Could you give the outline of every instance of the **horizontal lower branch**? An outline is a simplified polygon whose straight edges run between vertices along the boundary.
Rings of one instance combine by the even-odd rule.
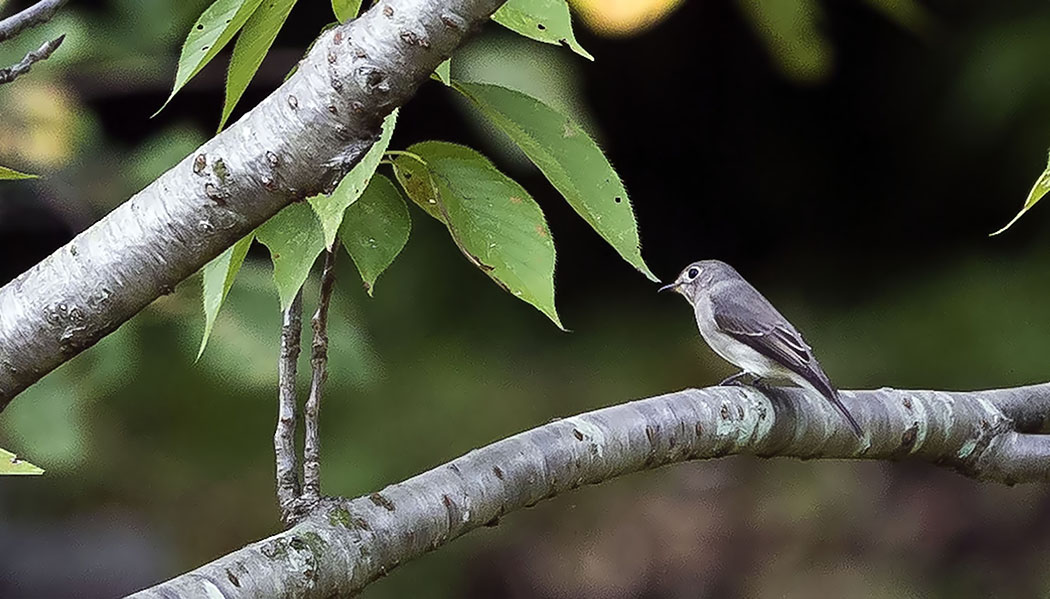
[[[354,499],[328,499],[293,528],[227,555],[186,574],[134,595],[138,599],[157,597],[324,597],[356,593],[401,563],[424,554],[473,529],[492,523],[512,512],[585,484],[597,484],[624,474],[676,462],[738,454],[772,457],[871,459],[917,459],[952,468],[977,479],[1001,482],[1050,482],[1050,436],[1018,433],[1017,424],[1034,431],[1050,416],[1050,383],[1013,389],[972,392],[912,391],[888,389],[842,392],[842,399],[866,433],[858,440],[832,406],[822,398],[796,389],[759,390],[740,387],[691,389],[602,409],[546,424],[473,451],[446,464],[372,494]]]

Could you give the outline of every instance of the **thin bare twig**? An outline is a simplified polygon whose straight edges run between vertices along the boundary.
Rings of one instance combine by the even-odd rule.
[[[14,80],[18,77],[29,72],[34,64],[46,59],[60,46],[64,39],[65,35],[61,35],[56,39],[46,42],[36,50],[30,52],[19,62],[7,68],[0,69],[0,84],[8,83]]]
[[[26,29],[49,21],[68,0],[43,0],[5,19],[0,22],[0,42],[12,38]]]
[[[287,310],[282,313],[282,323],[278,372],[279,376],[278,419],[274,439],[276,466],[276,491],[282,519],[287,524],[293,523],[299,513],[300,501],[300,487],[296,465],[297,457],[294,442],[295,438],[297,399],[296,386],[297,362],[300,351],[302,300],[302,290],[300,290]]]
[[[310,393],[305,406],[305,432],[303,477],[304,481],[302,499],[308,509],[320,500],[319,433],[319,413],[323,390],[327,377],[328,344],[327,325],[329,308],[335,280],[335,263],[336,251],[333,247],[327,251],[322,272],[318,307],[312,319],[312,331],[313,331],[311,360],[312,374]]]

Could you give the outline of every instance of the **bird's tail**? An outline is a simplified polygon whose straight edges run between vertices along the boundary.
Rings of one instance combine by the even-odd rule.
[[[840,400],[838,391],[832,388],[830,394],[826,395],[827,399],[831,402],[847,421],[855,434],[859,438],[863,438],[863,431],[852,415]]]
[[[838,410],[848,423],[855,434],[859,439],[863,439],[863,431],[853,416],[840,400],[840,395],[838,391],[825,376],[821,376],[813,380],[806,380],[805,382],[821,395],[825,397]]]

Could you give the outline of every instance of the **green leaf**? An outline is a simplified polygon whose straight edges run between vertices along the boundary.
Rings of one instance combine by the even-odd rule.
[[[356,201],[364,191],[388,148],[396,123],[398,111],[396,109],[384,119],[380,137],[362,158],[343,178],[331,194],[314,196],[308,199],[321,222],[326,247],[331,247],[334,243],[347,207]]]
[[[39,177],[36,175],[20,172],[6,167],[0,166],[0,180],[15,180],[34,179]]]
[[[450,143],[430,141],[413,145],[408,150],[423,160],[400,154],[394,161],[396,175],[409,196],[429,214],[445,224],[461,252],[501,287],[540,310],[562,329],[554,301],[554,285],[555,247],[542,212],[531,196],[517,183],[500,172],[483,156],[472,149]]]
[[[520,92],[489,84],[454,82],[453,86],[474,103],[489,120],[512,139],[581,216],[627,261],[653,281],[658,281],[642,259],[636,220],[626,191],[619,177],[597,144],[576,122],[536,99]]]
[[[577,54],[589,60],[593,60],[593,56],[580,46],[573,33],[569,8],[566,0],[510,0],[492,15],[492,19],[507,28],[531,39],[556,45],[566,44]]]
[[[414,154],[402,154],[395,157],[393,164],[396,178],[410,199],[420,207],[429,215],[447,225],[449,224],[445,217],[439,191],[428,169],[425,161],[421,158],[416,159]],[[458,244],[454,231],[450,231],[453,235]],[[443,142],[424,142],[438,144]]]
[[[0,475],[40,475],[44,473],[44,470],[32,464],[17,457],[15,454],[0,448]]]
[[[994,236],[1003,233],[1015,223],[1042,198],[1050,191],[1050,155],[1048,155],[1047,167],[1038,178],[1030,191],[1022,208],[1016,216],[1002,228],[990,235]]]
[[[228,69],[223,110],[218,129],[222,130],[236,105],[256,73],[295,4],[298,0],[264,0],[247,21],[235,44]]]
[[[408,241],[411,223],[407,207],[394,183],[387,177],[377,174],[371,180],[361,197],[347,209],[339,234],[343,246],[354,262],[363,280],[366,291],[373,296],[376,279],[389,267]]]
[[[447,85],[451,85],[451,57],[440,63],[431,77]]]
[[[262,0],[217,0],[202,13],[188,35],[182,49],[172,92],[154,116],[162,110],[182,87],[206,65],[233,37],[245,24]]]
[[[344,23],[358,16],[362,4],[362,0],[332,0],[332,6],[335,16],[340,22]]]
[[[312,266],[325,247],[324,236],[320,223],[313,211],[306,203],[298,202],[287,207],[257,229],[256,236],[270,251],[274,267],[274,278],[277,288],[282,310],[287,309],[307,278]]]
[[[229,248],[222,254],[207,264],[202,270],[203,279],[202,290],[202,303],[206,320],[202,339],[196,359],[200,358],[206,346],[219,311],[228,294],[250,248],[255,235],[250,234]]]

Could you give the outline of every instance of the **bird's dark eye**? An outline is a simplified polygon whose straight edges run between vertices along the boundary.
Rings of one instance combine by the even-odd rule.
[[[694,279],[698,276],[699,272],[699,268],[693,267],[688,270],[687,275],[689,279]]]

